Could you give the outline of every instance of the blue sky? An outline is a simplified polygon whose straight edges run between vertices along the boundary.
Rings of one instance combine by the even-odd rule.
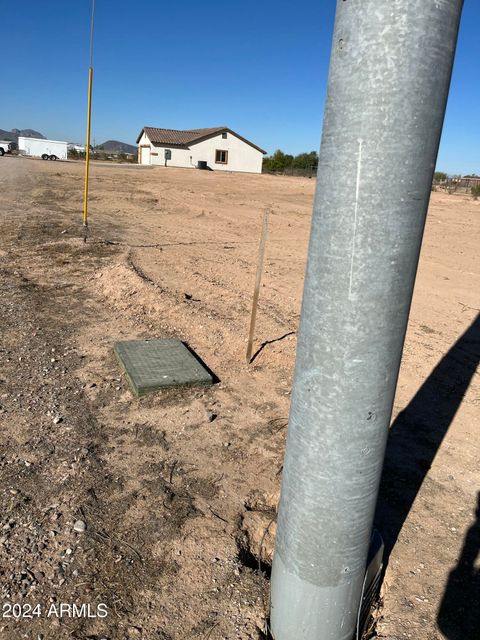
[[[289,153],[318,150],[335,6],[335,0],[244,0],[240,2],[220,0],[96,0],[92,137],[99,143],[111,138],[133,143],[143,125],[182,129],[226,125],[270,151],[280,148]],[[11,40],[2,45],[2,97],[0,101],[0,129],[33,128],[52,138],[79,142],[84,140],[90,8],[90,0],[3,0],[2,22]],[[478,79],[480,3],[476,0],[466,0],[445,126],[437,167],[451,173],[480,173],[480,86]]]

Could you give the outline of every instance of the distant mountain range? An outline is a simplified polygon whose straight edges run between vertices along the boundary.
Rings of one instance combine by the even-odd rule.
[[[114,140],[109,140],[105,142],[96,146],[97,150],[103,149],[105,151],[112,153],[128,153],[137,154],[137,147],[133,145],[126,143]]]
[[[13,129],[10,131],[6,131],[0,128],[0,139],[7,141],[12,141],[18,143],[18,136],[35,138],[46,139],[44,135],[39,132],[32,129]]]
[[[0,129],[0,140],[11,141],[18,143],[18,136],[46,139],[46,136],[39,132],[32,129],[13,129],[10,131]],[[137,147],[117,140],[109,140],[96,146],[98,150],[102,149],[107,152],[112,153],[128,153],[137,154]]]

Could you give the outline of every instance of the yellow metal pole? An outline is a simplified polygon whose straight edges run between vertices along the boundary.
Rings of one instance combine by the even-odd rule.
[[[85,166],[85,174],[84,197],[83,222],[85,229],[85,242],[86,240],[86,232],[88,225],[88,198],[89,176],[90,145],[91,115],[91,100],[92,88],[93,70],[90,66],[89,71],[88,98],[87,127],[86,145]]]
[[[90,145],[91,119],[92,90],[93,72],[92,59],[93,61],[93,43],[94,21],[95,0],[92,0],[91,28],[90,39],[90,60],[88,80],[88,95],[87,118],[86,150],[85,159],[85,173],[84,196],[83,216],[84,234],[84,242],[86,242],[88,229],[88,200],[89,178]]]

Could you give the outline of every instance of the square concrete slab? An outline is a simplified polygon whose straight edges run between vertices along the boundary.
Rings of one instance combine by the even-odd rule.
[[[114,343],[114,352],[125,370],[128,381],[135,395],[140,396],[159,389],[180,386],[208,386],[214,383],[213,376],[181,341],[176,339],[160,339],[158,340],[124,341]]]

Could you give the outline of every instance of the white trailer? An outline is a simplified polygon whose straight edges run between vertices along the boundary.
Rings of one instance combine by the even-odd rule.
[[[18,149],[22,154],[34,157],[38,157],[47,160],[55,160],[59,159],[63,160],[67,160],[67,142],[42,139],[23,137],[19,136],[18,141]]]

